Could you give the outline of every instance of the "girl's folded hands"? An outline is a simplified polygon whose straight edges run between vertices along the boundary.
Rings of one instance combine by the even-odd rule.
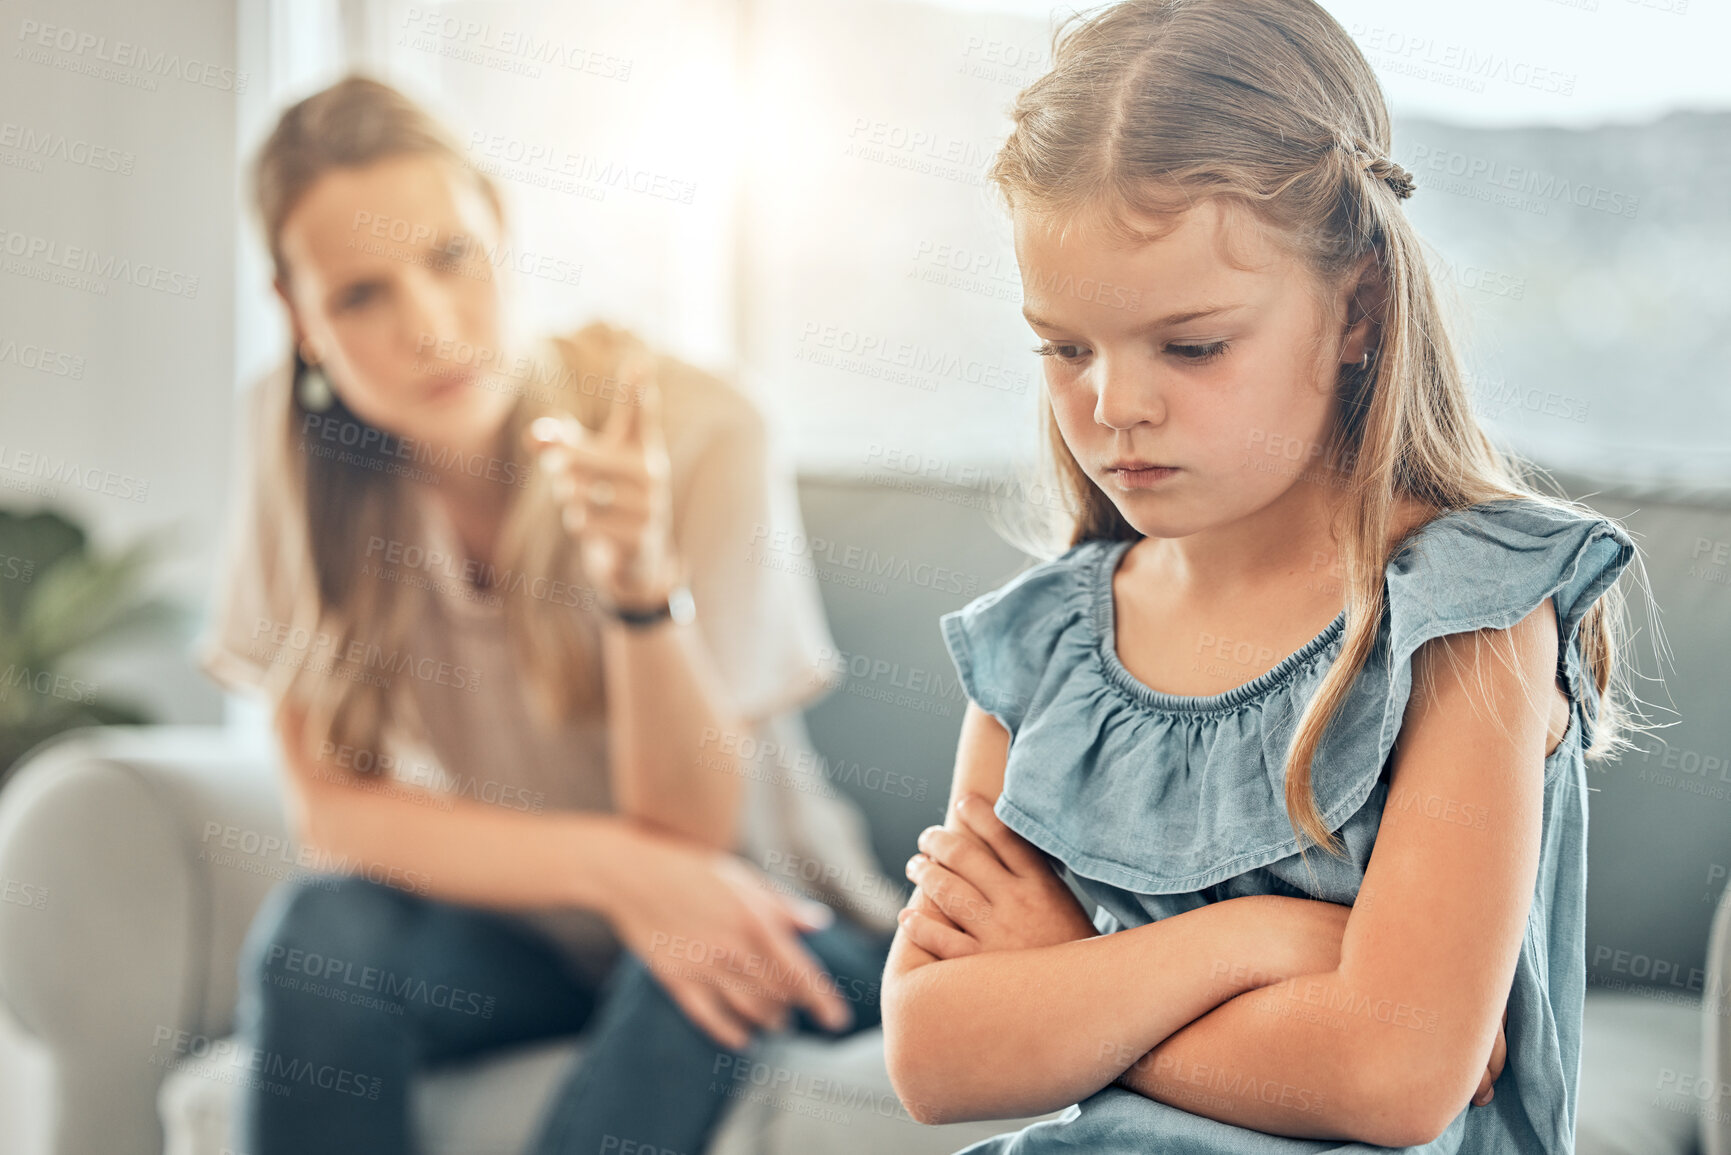
[[[918,838],[919,851],[908,861],[907,876],[918,886],[913,898],[898,917],[905,934],[915,944],[941,960],[982,952],[1048,946],[1093,936],[1097,932],[1073,893],[1052,869],[1044,855],[1001,822],[987,799],[969,792],[956,801],[954,826],[929,826]]]

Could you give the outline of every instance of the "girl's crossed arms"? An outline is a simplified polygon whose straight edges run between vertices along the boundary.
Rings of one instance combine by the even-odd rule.
[[[926,830],[907,871],[917,885],[890,953],[884,988],[887,1059],[893,1083],[912,1116],[924,1123],[1022,1116],[1060,1109],[1112,1084],[1238,1126],[1291,1137],[1343,1139],[1397,1147],[1431,1142],[1469,1103],[1486,1103],[1503,1064],[1506,1004],[1538,871],[1542,762],[1563,736],[1569,713],[1561,695],[1529,692],[1552,683],[1558,645],[1555,611],[1549,598],[1509,630],[1447,635],[1425,644],[1414,658],[1414,690],[1391,761],[1388,804],[1355,906],[1270,895],[1231,898],[1141,926],[1101,936],[1043,854],[1001,823],[991,807],[1002,790],[1010,736],[998,721],[971,702],[964,721],[946,824]],[[1197,1096],[1190,1080],[1208,1069],[1305,1092],[1294,1096]],[[1436,820],[1425,805],[1394,805],[1391,800],[1439,798],[1487,816],[1483,827]]]

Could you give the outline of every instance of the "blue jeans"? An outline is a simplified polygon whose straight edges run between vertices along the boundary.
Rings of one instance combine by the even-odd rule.
[[[416,1149],[410,1118],[410,1088],[415,1073],[497,1049],[587,1030],[585,1055],[564,1080],[529,1150],[534,1155],[591,1155],[636,1141],[638,1148],[701,1155],[727,1102],[744,1054],[721,1048],[689,1021],[643,964],[627,952],[598,989],[580,979],[554,944],[529,925],[507,914],[432,900],[349,876],[320,876],[284,884],[271,894],[252,926],[241,961],[240,1035],[256,1049],[237,1120],[238,1150],[249,1155],[407,1155]],[[855,1017],[845,1034],[879,1024],[878,989],[890,939],[839,920],[802,940],[833,976]],[[800,1031],[832,1035],[800,1010],[792,1017]]]

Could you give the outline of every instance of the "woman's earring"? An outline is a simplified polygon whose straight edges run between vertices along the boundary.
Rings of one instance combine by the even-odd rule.
[[[298,386],[299,398],[303,408],[311,412],[323,412],[330,407],[334,399],[334,394],[327,377],[319,365],[312,364],[305,367]]]
[[[1362,357],[1358,368],[1361,372],[1367,370],[1370,362],[1370,353],[1367,347]]]
[[[323,412],[330,407],[334,399],[334,393],[327,376],[318,362],[307,357],[303,349],[302,353],[303,369],[297,384],[298,399],[303,408],[311,412]]]

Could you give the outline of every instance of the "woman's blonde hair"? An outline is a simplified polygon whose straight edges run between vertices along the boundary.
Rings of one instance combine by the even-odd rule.
[[[1383,612],[1385,567],[1417,528],[1390,546],[1398,499],[1407,497],[1438,513],[1492,500],[1524,497],[1579,514],[1598,515],[1586,507],[1535,488],[1538,469],[1494,445],[1474,413],[1420,242],[1400,203],[1414,191],[1410,176],[1390,159],[1390,124],[1380,87],[1368,63],[1340,25],[1312,0],[1132,0],[1066,21],[1055,35],[1053,68],[1017,95],[1013,129],[989,173],[1011,209],[1057,225],[1086,218],[1130,242],[1151,236],[1137,222],[1166,220],[1207,199],[1245,210],[1328,286],[1342,286],[1371,260],[1381,283],[1370,308],[1376,325],[1369,365],[1340,371],[1337,422],[1320,454],[1330,484],[1341,485],[1346,524],[1340,549],[1349,604],[1342,650],[1300,718],[1286,765],[1284,803],[1302,842],[1340,849],[1315,805],[1310,768],[1327,728],[1374,649]],[[1622,591],[1614,585],[1580,623],[1581,655],[1601,700],[1591,757],[1625,746],[1630,714],[1611,690],[1625,613]],[[1049,465],[1066,508],[1059,520],[1069,543],[1141,536],[1077,464],[1046,405],[1044,417]]]
[[[356,763],[376,766],[386,724],[413,707],[399,680],[368,675],[365,666],[409,653],[410,628],[433,607],[426,584],[395,584],[367,576],[368,542],[397,540],[419,529],[405,487],[425,482],[406,478],[388,450],[393,442],[336,398],[316,413],[306,407],[299,384],[309,369],[296,348],[290,350],[292,384],[265,434],[261,476],[285,488],[291,554],[276,561],[294,586],[298,635],[328,639],[320,648],[332,661],[279,664],[272,689],[305,709],[309,739],[374,752],[375,758]],[[473,180],[504,224],[500,197],[487,177],[471,168],[449,133],[419,105],[386,84],[355,75],[288,107],[261,149],[253,173],[256,204],[279,286],[288,287],[292,272],[280,245],[285,222],[313,186],[329,173],[402,157],[425,156],[446,163],[457,180]],[[549,581],[590,596],[571,536],[559,530],[559,513],[547,479],[532,461],[521,436],[531,421],[548,412],[570,412],[591,429],[599,427],[622,360],[643,350],[640,342],[621,330],[594,324],[554,343],[562,362],[551,377],[557,388],[519,390],[492,452],[504,474],[528,480],[512,495],[492,572],[505,574],[514,590],[550,588]],[[576,612],[565,599],[507,595],[501,599],[512,650],[527,671],[540,717],[549,722],[598,708],[599,657],[593,615]],[[317,440],[306,429],[340,426],[341,458],[312,451]],[[339,655],[367,654],[356,669],[346,669]]]

